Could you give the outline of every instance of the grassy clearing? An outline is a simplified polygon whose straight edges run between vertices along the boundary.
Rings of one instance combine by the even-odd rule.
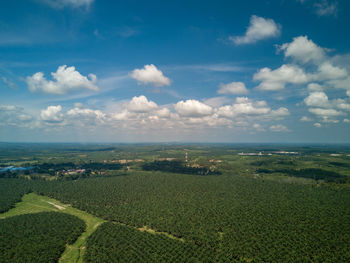
[[[14,216],[25,214],[42,212],[49,211],[53,211],[57,212],[66,213],[76,216],[81,219],[86,223],[86,229],[84,233],[79,237],[73,245],[67,246],[65,251],[62,255],[60,261],[61,263],[70,262],[83,262],[83,254],[85,250],[85,246],[87,238],[91,235],[104,220],[96,217],[92,215],[67,205],[63,204],[56,200],[45,196],[42,196],[32,193],[23,196],[22,201],[16,204],[15,208],[12,209],[0,215],[0,219],[2,219]]]
[[[149,226],[144,226],[141,228],[136,228],[140,231],[143,232],[147,232],[153,234],[160,234],[172,239],[177,240],[182,242],[186,242],[185,241],[183,238],[179,238],[172,235],[166,232],[163,232],[157,231],[148,227]]]

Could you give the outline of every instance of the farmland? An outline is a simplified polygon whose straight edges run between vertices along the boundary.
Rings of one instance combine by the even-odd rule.
[[[71,163],[80,168],[88,164],[105,173],[91,173],[85,176],[67,176],[63,178],[55,173],[19,173],[12,179],[3,174],[0,184],[2,196],[1,202],[2,216],[7,218],[29,213],[34,214],[49,210],[78,217],[84,221],[88,228],[74,244],[85,249],[84,255],[74,257],[82,262],[138,262],[220,262],[350,262],[350,227],[349,148],[336,146],[264,145],[107,145],[38,145],[27,150],[25,145],[12,145],[0,159],[2,166],[32,166],[43,167],[50,162],[57,167],[64,163]]]

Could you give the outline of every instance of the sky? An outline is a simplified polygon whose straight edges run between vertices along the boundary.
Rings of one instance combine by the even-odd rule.
[[[350,143],[350,0],[264,0],[210,1],[204,0],[152,1],[62,0],[14,0],[3,2],[0,11],[0,141],[7,142],[258,142],[315,143]]]

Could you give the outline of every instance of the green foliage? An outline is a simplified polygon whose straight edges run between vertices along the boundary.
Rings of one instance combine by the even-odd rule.
[[[182,262],[187,261],[202,262],[207,260],[214,262],[350,262],[350,194],[349,147],[336,146],[264,145],[142,145],[119,145],[115,147],[104,145],[49,145],[11,146],[5,145],[0,152],[0,160],[4,166],[34,166],[46,163],[59,166],[63,163],[72,163],[81,168],[85,164],[92,164],[97,171],[106,169],[100,164],[116,164],[119,159],[134,160],[128,163],[128,170],[107,172],[102,176],[127,174],[119,177],[97,178],[98,172],[90,178],[72,181],[56,180],[55,176],[41,174],[37,177],[55,181],[0,179],[0,205],[5,211],[24,193],[29,191],[53,197],[65,203],[110,221],[118,222],[130,226],[103,228],[90,244],[92,249],[89,259],[109,263],[108,252],[116,256],[110,247],[116,248],[123,255],[122,248],[139,258],[138,249],[144,253],[149,261],[161,254],[172,256],[167,248],[161,248],[163,243],[174,249],[172,253]],[[188,161],[204,167],[213,167],[222,172],[222,176],[197,176],[207,171],[201,170],[189,171],[183,163],[156,163],[151,161],[163,158],[173,158],[184,161],[185,149],[188,154]],[[140,233],[135,228],[145,227],[183,239],[183,243],[158,234]],[[264,156],[238,156],[239,152],[262,152]],[[280,150],[300,152],[298,155],[284,155],[273,153]],[[265,173],[257,174],[257,169],[265,169]],[[194,257],[190,256],[192,250],[199,254]],[[148,170],[141,172],[143,163]],[[99,224],[90,224],[92,230]],[[323,180],[318,182],[304,178]],[[65,211],[73,208],[67,205]],[[183,260],[182,254],[189,256]],[[113,240],[120,240],[116,245]],[[7,181],[5,188],[1,185]]]
[[[23,180],[19,179],[10,179],[0,178],[0,213],[4,212],[14,207],[15,203],[20,201],[23,195],[26,193],[30,192],[31,187],[30,186],[30,182],[28,181]]]
[[[344,183],[347,181],[347,177],[340,174],[336,172],[322,169],[315,168],[297,169],[299,170],[293,169],[279,169],[271,170],[263,168],[261,168],[256,170],[257,173],[268,173],[266,174],[275,173],[280,173],[285,174],[290,176],[306,178],[317,180],[324,180],[327,182],[331,182]]]
[[[178,161],[169,161],[165,160],[163,161],[155,161],[151,163],[147,163],[142,166],[143,170],[148,171],[159,171],[175,173],[187,174],[206,175],[218,175],[222,173],[218,171],[211,171],[210,169],[203,167],[196,167],[184,166],[182,162]]]
[[[35,191],[55,198],[108,220],[124,223],[131,226],[140,227],[146,226],[160,232],[166,232],[198,247],[207,249],[218,262],[230,262],[234,260],[261,262],[350,262],[350,192],[346,190],[335,190],[307,185],[281,183],[259,179],[225,175],[212,177],[159,173],[150,174],[143,172],[123,177],[83,179],[72,182],[36,182]]]
[[[334,162],[329,162],[329,164],[334,166],[339,167],[350,168],[350,164],[348,163],[340,162],[332,161]]]
[[[215,254],[211,251],[205,248],[196,246],[188,242],[183,242],[169,238],[160,234],[152,234],[140,231],[130,227],[111,223],[105,223],[89,237],[87,244],[87,251],[84,258],[84,262],[136,262],[134,263],[143,262],[215,262]]]
[[[85,222],[78,218],[67,214],[52,212],[42,212],[44,213],[28,214],[16,216],[0,220],[0,262],[11,262],[15,263],[24,262],[48,263],[53,262],[57,262],[65,248],[66,244],[72,244],[85,229]]]
[[[124,165],[117,163],[100,163],[96,162],[86,163],[79,165],[75,165],[77,164],[70,162],[66,162],[68,163],[45,163],[38,165],[38,166],[35,170],[36,172],[41,173],[48,173],[51,171],[57,172],[60,171],[75,169],[81,169],[100,170],[117,170],[121,169]]]

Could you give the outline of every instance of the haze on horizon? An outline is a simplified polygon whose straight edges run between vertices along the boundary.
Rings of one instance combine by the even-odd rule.
[[[172,142],[176,141],[209,142],[259,142],[350,143],[350,48],[349,19],[350,2],[345,0],[200,1],[131,1],[120,3],[103,0],[25,0],[4,2],[0,11],[0,142]]]

